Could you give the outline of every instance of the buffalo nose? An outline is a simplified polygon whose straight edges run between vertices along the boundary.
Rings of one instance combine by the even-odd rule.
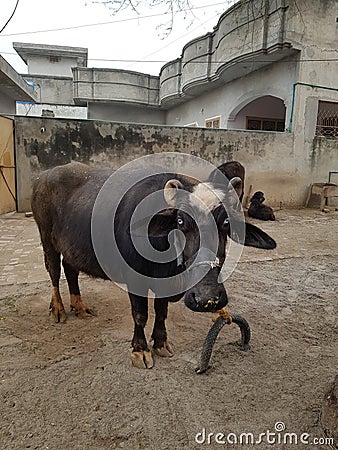
[[[213,308],[217,306],[219,301],[219,298],[210,298],[204,306],[206,309],[209,308]]]
[[[214,312],[226,306],[228,302],[227,295],[225,290],[222,285],[222,289],[220,289],[217,296],[202,296],[197,292],[192,289],[186,293],[184,298],[184,302],[187,307],[193,311],[198,312]]]

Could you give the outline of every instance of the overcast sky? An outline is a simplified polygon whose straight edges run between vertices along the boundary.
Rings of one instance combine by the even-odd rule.
[[[145,8],[139,11],[139,17],[130,11],[113,16],[108,8],[91,0],[19,0],[18,7],[14,16],[0,36],[0,54],[20,73],[28,73],[25,64],[15,52],[12,46],[12,42],[75,46],[88,48],[89,58],[88,67],[101,67],[120,68],[158,75],[163,64],[180,56],[184,45],[192,39],[213,30],[220,16],[235,0],[190,0],[194,7],[193,14],[187,12],[187,16],[184,20],[184,13],[179,13],[175,16],[174,27],[170,35],[164,39],[157,26],[168,21],[169,17],[162,14],[166,11],[163,7],[155,9]],[[0,25],[0,30],[9,18],[16,4],[16,0],[1,0]],[[60,31],[41,31],[57,29]],[[138,62],[129,62],[125,60],[135,60]],[[145,17],[151,15],[155,17]]]

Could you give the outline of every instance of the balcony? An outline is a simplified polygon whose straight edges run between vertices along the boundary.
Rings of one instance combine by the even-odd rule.
[[[73,69],[73,93],[75,105],[85,105],[89,102],[93,101],[98,102],[121,102],[158,107],[159,103],[159,77],[131,71],[114,69],[86,68],[77,67]]]
[[[169,107],[175,104],[189,99],[255,71],[265,66],[298,52],[286,38],[285,25],[287,18],[288,0],[258,0],[254,1],[240,1],[222,15],[214,31],[191,41],[183,48],[181,57],[164,65],[161,70],[160,77],[160,105]]]

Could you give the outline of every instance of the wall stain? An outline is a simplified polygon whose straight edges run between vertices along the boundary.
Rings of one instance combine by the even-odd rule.
[[[294,136],[286,134],[245,132],[226,130],[212,130],[200,128],[194,129],[190,128],[157,126],[81,120],[32,117],[16,117],[15,121],[16,139],[16,154],[18,170],[18,189],[21,208],[29,207],[30,201],[30,189],[29,180],[33,180],[40,171],[75,160],[81,162],[99,167],[111,167],[116,169],[132,160],[157,152],[178,152],[191,154],[217,165],[233,160],[238,160],[244,164],[249,174],[256,177],[257,183],[262,183],[262,187],[269,184],[270,196],[275,183],[275,176],[267,179],[267,174],[279,172],[280,160],[275,148],[292,148]],[[316,163],[318,149],[314,145],[312,153],[313,167]],[[289,200],[288,193],[284,194],[283,201],[287,204]],[[259,178],[260,172],[264,172],[264,178]],[[323,143],[323,160],[326,148]],[[330,147],[332,155],[336,152]],[[164,167],[167,162],[164,157]],[[293,171],[289,168],[288,173]]]

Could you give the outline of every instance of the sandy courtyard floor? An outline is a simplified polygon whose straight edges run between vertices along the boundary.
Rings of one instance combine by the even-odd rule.
[[[68,314],[67,324],[50,324],[48,314],[50,286],[34,220],[19,214],[0,216],[0,380],[1,392],[0,415],[0,449],[102,450],[106,449],[153,450],[244,448],[253,446],[222,442],[227,438],[233,441],[243,433],[252,433],[256,441],[260,433],[276,432],[275,425],[282,431],[275,438],[284,439],[283,431],[300,435],[307,432],[309,443],[323,437],[319,419],[319,414],[325,391],[337,372],[338,350],[337,300],[338,296],[338,212],[322,213],[317,210],[277,210],[277,221],[272,223],[254,222],[274,237],[278,245],[277,250],[267,251],[246,248],[235,271],[226,283],[229,300],[229,310],[243,315],[250,322],[252,333],[251,350],[244,354],[235,344],[240,337],[236,326],[224,327],[216,342],[209,371],[204,375],[195,374],[205,336],[211,324],[211,314],[199,314],[188,311],[181,302],[169,306],[168,334],[175,347],[175,355],[170,359],[155,357],[155,367],[149,371],[132,368],[129,359],[132,322],[127,294],[112,283],[81,277],[83,300],[96,309],[98,317],[82,320],[70,313],[65,279],[60,286]],[[319,444],[276,443],[269,447],[266,441],[256,447],[293,450],[330,448]],[[153,318],[152,312],[147,328],[148,338],[151,333]]]

